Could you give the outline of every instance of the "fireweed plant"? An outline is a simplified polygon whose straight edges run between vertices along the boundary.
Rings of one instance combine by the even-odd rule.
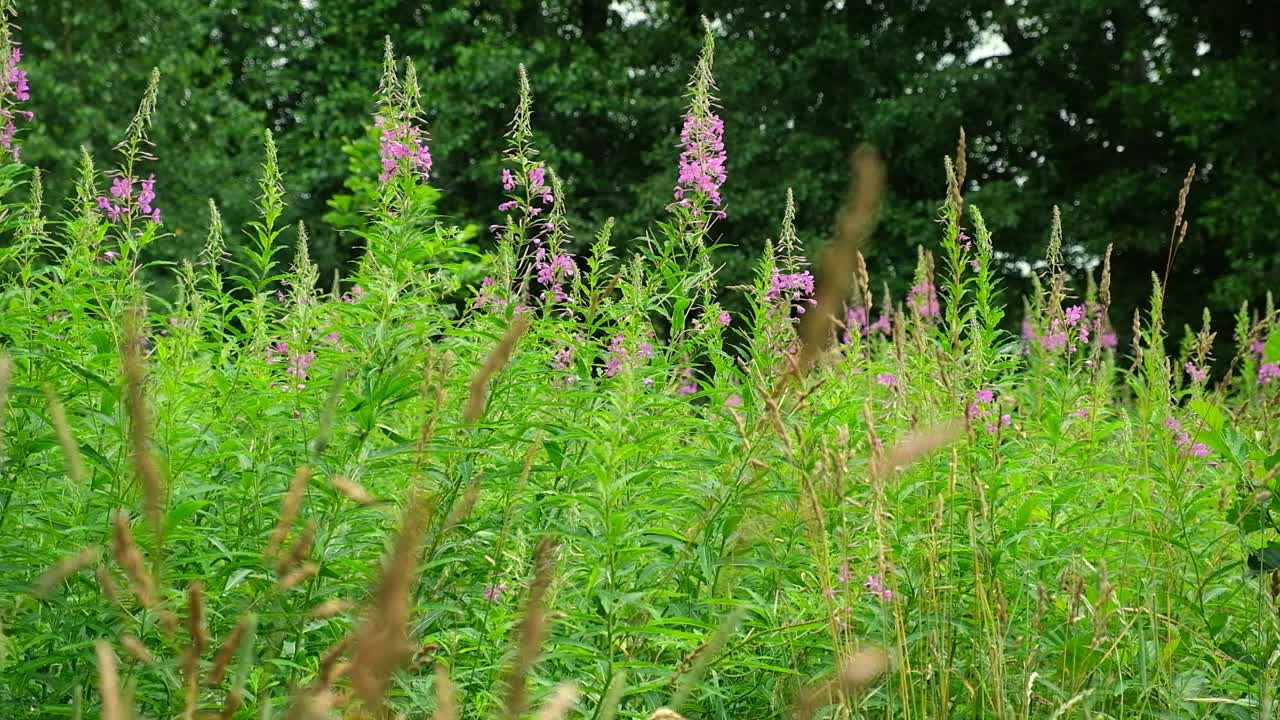
[[[12,31],[0,32],[0,110],[19,130],[6,132],[0,218],[0,707],[6,717],[318,717],[843,718],[1275,717],[1279,647],[1280,320],[1271,298],[1235,317],[1236,353],[1225,376],[1206,378],[1215,329],[1187,330],[1179,357],[1165,355],[1164,282],[1154,281],[1150,306],[1133,319],[1136,342],[1121,355],[1110,315],[1111,266],[1078,290],[1060,255],[1066,231],[1055,211],[1021,338],[1005,332],[996,245],[979,209],[965,202],[965,141],[947,162],[937,241],[922,251],[911,292],[873,301],[871,273],[861,251],[852,256],[853,283],[826,342],[803,367],[801,325],[825,296],[793,227],[801,208],[787,192],[778,231],[745,289],[751,312],[736,322],[716,303],[715,222],[733,210],[726,128],[714,99],[712,30],[690,81],[687,116],[672,119],[673,198],[636,255],[619,257],[607,223],[580,254],[565,220],[566,186],[536,153],[531,80],[523,69],[496,195],[490,272],[461,312],[441,300],[457,292],[461,233],[431,211],[428,180],[450,170],[432,163],[415,70],[388,50],[373,121],[379,140],[379,201],[357,233],[367,252],[346,277],[322,285],[302,227],[280,224],[289,192],[267,133],[254,223],[225,229],[213,205],[205,250],[177,266],[148,266],[147,246],[164,242],[164,179],[151,173],[146,133],[160,85],[154,77],[108,171],[83,152],[76,194],[66,215],[45,219],[39,172],[20,164],[21,103],[29,91]],[[164,301],[145,283],[168,276],[177,290]]]

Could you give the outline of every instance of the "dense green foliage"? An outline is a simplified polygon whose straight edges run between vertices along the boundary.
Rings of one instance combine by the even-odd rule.
[[[1280,72],[1280,8],[1268,0],[1107,2],[1049,1],[809,2],[672,1],[424,2],[405,0],[122,0],[106,3],[47,0],[25,7],[24,32],[36,90],[32,105],[45,121],[28,140],[28,158],[52,171],[53,198],[70,188],[78,144],[105,149],[154,65],[166,75],[156,127],[161,188],[170,195],[168,240],[152,251],[171,258],[194,250],[206,218],[203,197],[214,197],[234,227],[249,219],[252,157],[259,126],[274,129],[290,176],[289,218],[308,221],[325,275],[358,253],[358,242],[320,222],[348,174],[343,145],[365,136],[384,34],[420,64],[444,213],[482,228],[493,222],[501,139],[514,99],[511,82],[517,63],[528,65],[539,89],[540,136],[548,161],[565,178],[577,225],[594,227],[615,216],[619,246],[630,249],[672,186],[671,158],[679,124],[683,61],[699,44],[698,15],[710,15],[724,44],[718,62],[729,156],[728,219],[718,225],[727,283],[743,282],[763,243],[784,187],[794,188],[802,238],[825,238],[847,173],[846,156],[859,141],[877,145],[887,158],[891,183],[882,238],[868,253],[897,294],[906,289],[918,246],[930,244],[939,159],[950,152],[962,124],[970,137],[969,196],[994,210],[987,220],[1000,238],[999,275],[1017,293],[1028,290],[1022,264],[1043,256],[1050,206],[1061,204],[1069,231],[1067,261],[1078,280],[1112,244],[1117,277],[1140,278],[1165,265],[1172,196],[1191,163],[1201,170],[1189,203],[1192,225],[1170,283],[1182,297],[1204,298],[1218,322],[1225,322],[1244,299],[1257,304],[1280,277],[1273,229],[1280,225],[1280,158],[1271,139],[1280,108],[1272,81]],[[1115,287],[1117,317],[1127,318],[1145,300],[1141,282],[1123,282]],[[1200,307],[1175,302],[1168,309],[1171,327],[1198,323]]]
[[[528,74],[518,72],[507,130],[486,174],[505,202],[480,285],[468,230],[438,214],[444,198],[428,183],[421,107],[432,95],[387,46],[376,103],[379,132],[343,157],[370,157],[375,178],[351,183],[341,222],[365,250],[338,283],[321,278],[305,227],[285,215],[291,176],[272,133],[264,133],[244,223],[213,217],[196,248],[170,263],[155,248],[172,241],[152,212],[195,202],[146,179],[175,150],[160,143],[165,106],[154,75],[116,150],[82,155],[60,221],[46,218],[39,175],[17,161],[0,164],[0,709],[5,717],[194,717],[445,717],[454,684],[466,718],[526,716],[567,681],[582,693],[576,709],[541,718],[647,718],[665,704],[692,718],[1273,718],[1280,652],[1280,316],[1271,303],[1237,313],[1226,377],[1211,385],[1202,373],[1221,334],[1209,320],[1167,355],[1169,293],[1147,270],[1124,282],[1108,263],[1094,285],[1074,282],[1058,213],[1029,293],[1023,338],[1004,330],[1011,290],[1000,281],[999,242],[964,179],[975,158],[947,157],[918,227],[932,238],[909,262],[913,278],[904,303],[873,301],[881,266],[855,250],[910,227],[890,197],[880,221],[876,155],[863,152],[835,240],[809,275],[800,195],[781,194],[772,205],[777,238],[752,258],[748,283],[726,290],[713,242],[734,222],[732,186],[719,175],[721,122],[711,101],[715,25],[708,23],[682,108],[681,185],[628,177],[625,187],[652,206],[641,240],[623,246],[614,220],[588,226],[569,178],[551,170]],[[1110,317],[1121,284],[1148,293],[1132,353],[1118,353]],[[22,109],[9,81],[0,110]],[[815,692],[837,667],[836,692]]]

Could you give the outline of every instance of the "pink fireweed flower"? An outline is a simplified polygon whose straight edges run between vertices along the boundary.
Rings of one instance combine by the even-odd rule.
[[[99,257],[105,262],[112,262],[119,258],[120,254],[114,251],[106,251]]]
[[[1260,339],[1255,339],[1250,342],[1250,347],[1253,352],[1260,357],[1265,353],[1266,340]]]
[[[16,142],[17,127],[14,121],[18,116],[29,122],[34,118],[34,112],[16,109],[16,104],[30,100],[30,90],[27,72],[19,67],[22,60],[21,48],[12,47],[7,57],[0,58],[0,120],[4,121],[0,129],[0,145],[11,157],[15,161],[20,160],[21,148]]]
[[[940,315],[940,307],[937,296],[936,289],[929,280],[925,279],[910,288],[909,305],[916,314],[926,318],[936,317]]]
[[[359,285],[354,285],[348,293],[345,293],[341,296],[340,300],[345,303],[353,303],[357,302],[369,293]]]
[[[694,379],[694,371],[690,368],[685,368],[680,371],[681,380],[676,393],[681,396],[688,396],[698,392],[699,388]]]
[[[21,48],[13,47],[10,52],[10,56],[5,75],[6,90],[12,92],[17,101],[26,101],[30,100],[28,73],[20,68],[22,57]]]
[[[720,188],[727,178],[725,166],[727,157],[723,140],[724,124],[720,117],[713,112],[702,117],[692,114],[686,116],[681,134],[682,151],[680,156],[679,171],[674,197],[682,205],[689,205],[687,193],[700,193],[712,209],[719,208],[722,203]],[[715,210],[717,217],[724,217],[723,211]]]
[[[967,252],[972,249],[972,239],[963,229],[959,231],[957,239],[963,249]]]
[[[1061,350],[1068,345],[1068,339],[1066,333],[1062,331],[1056,331],[1039,338],[1040,343],[1043,349],[1047,351],[1054,352]],[[1058,321],[1053,321],[1056,327]]]
[[[978,420],[994,416],[998,411],[996,404],[996,397],[994,389],[981,389],[975,392],[974,400],[967,406],[966,415],[969,420]],[[1002,427],[1008,426],[1011,422],[1010,416],[1006,414],[1000,416],[998,421],[990,421],[984,422],[984,428],[988,433],[995,434]]]
[[[1203,370],[1199,368],[1192,361],[1188,361],[1184,364],[1184,368],[1193,383],[1199,384],[1204,382],[1207,378],[1207,373]]]
[[[868,319],[867,308],[860,306],[846,307],[845,318],[845,330],[843,334],[843,341],[847,343],[852,341],[852,335],[855,330],[862,334],[866,333],[865,329]]]
[[[483,595],[483,596],[486,601],[493,602],[497,602],[503,593],[507,591],[508,587],[505,583],[498,583],[487,587]]]
[[[545,186],[545,165],[542,163],[538,163],[528,170],[529,183],[533,194],[539,194]]]
[[[375,118],[375,126],[381,129],[379,141],[379,153],[382,171],[378,179],[383,185],[402,172],[416,173],[424,182],[429,179],[433,162],[424,132],[408,117],[389,117],[380,115]]]
[[[851,342],[853,333],[856,329],[865,337],[877,332],[887,335],[891,334],[891,326],[889,317],[882,313],[877,320],[869,325],[866,323],[869,319],[867,309],[861,306],[846,308],[845,323],[845,331],[843,335],[844,342]]]
[[[889,387],[896,387],[898,384],[898,379],[895,374],[886,372],[877,374],[877,383],[882,386]]]
[[[567,370],[573,364],[574,352],[572,346],[564,346],[552,357],[551,365],[553,369],[561,371]]]
[[[111,197],[101,196],[96,197],[97,205],[105,214],[110,222],[115,223],[122,219],[136,216],[156,224],[161,224],[161,210],[153,206],[156,197],[155,188],[155,175],[151,175],[142,182],[136,201],[134,201],[134,179],[122,176],[114,178],[109,193]]]
[[[544,248],[538,247],[535,253],[535,268],[538,280],[546,289],[543,297],[554,302],[563,302],[569,299],[567,294],[563,290],[563,283],[576,274],[576,266],[571,256],[567,254],[554,255],[550,260],[546,260],[546,252]]]
[[[626,339],[626,335],[618,334],[613,337],[608,347],[608,351],[610,355],[606,361],[604,372],[606,377],[614,377],[622,370],[624,361],[629,358],[629,354],[624,345]]]
[[[315,358],[314,350],[309,352],[290,356],[288,373],[301,380],[307,379],[308,375],[308,371]]]
[[[794,273],[783,273],[777,268],[773,268],[770,282],[770,286],[766,293],[766,300],[775,304],[786,302],[795,304],[799,313],[805,312],[804,305],[812,305],[817,302],[812,297],[814,290],[814,279],[811,273],[807,271],[802,271]]]
[[[1206,444],[1197,442],[1192,445],[1189,451],[1192,455],[1199,457],[1207,457],[1210,453],[1210,449]]]
[[[1085,307],[1082,305],[1076,305],[1067,308],[1065,312],[1065,319],[1068,326],[1074,327],[1085,317]]]
[[[152,204],[157,197],[154,191],[155,179],[154,173],[141,182],[141,189],[138,199],[138,206],[142,213],[146,215],[151,215],[154,211]]]
[[[266,360],[269,364],[278,362],[278,357],[282,357],[287,358],[289,354],[289,346],[287,342],[278,341],[270,344],[267,349]]]
[[[720,325],[724,326],[728,326],[731,322],[731,314],[727,311],[722,311],[718,317],[718,321]]]
[[[508,301],[494,292],[495,279],[489,275],[482,280],[481,288],[472,306],[477,309],[482,309],[491,305],[499,309],[505,309]]]
[[[1118,338],[1116,333],[1112,331],[1105,331],[1100,335],[1099,342],[1102,347],[1108,349],[1115,349],[1118,345]]]
[[[502,173],[502,185],[504,190],[509,192],[515,189],[516,185],[515,177],[509,168],[503,168]]]
[[[1268,384],[1272,381],[1280,378],[1280,362],[1272,362],[1270,363],[1264,363],[1258,368],[1257,376],[1259,384]]]
[[[127,201],[132,195],[132,180],[124,177],[116,177],[113,181],[110,191],[111,195],[116,198]]]
[[[724,401],[724,405],[727,407],[738,408],[743,406],[743,400],[741,396],[735,393],[728,396]]]
[[[878,576],[871,575],[867,577],[864,587],[868,592],[886,602],[891,601],[893,597],[892,590],[885,588],[882,579]]]

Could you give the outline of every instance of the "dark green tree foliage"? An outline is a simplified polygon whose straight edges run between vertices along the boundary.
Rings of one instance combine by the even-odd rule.
[[[1197,302],[1169,304],[1170,324],[1195,323],[1203,300],[1222,322],[1242,299],[1259,300],[1280,275],[1274,228],[1280,225],[1280,160],[1271,137],[1280,108],[1273,89],[1280,72],[1280,6],[1266,0],[1107,2],[1092,0],[754,3],[695,0],[611,3],[604,0],[425,2],[414,0],[177,0],[92,3],[49,0],[24,7],[23,29],[39,120],[25,142],[29,159],[53,171],[54,193],[66,187],[78,140],[102,154],[117,136],[153,64],[166,73],[154,135],[173,251],[188,252],[204,221],[203,196],[215,197],[231,222],[246,216],[260,125],[277,132],[292,214],[316,228],[317,259],[328,269],[351,258],[355,242],[319,221],[349,174],[343,146],[367,136],[384,35],[420,65],[442,212],[483,227],[497,220],[502,134],[514,108],[516,64],[528,65],[535,89],[535,130],[545,158],[566,181],[573,225],[581,237],[615,215],[621,242],[639,236],[674,184],[687,59],[698,51],[700,15],[711,17],[720,40],[716,58],[730,159],[720,258],[739,279],[778,222],[786,187],[796,192],[799,234],[811,246],[825,239],[847,182],[849,152],[863,140],[879,146],[889,162],[890,198],[870,256],[873,271],[902,297],[918,244],[934,242],[937,228],[927,220],[944,195],[943,156],[953,152],[961,125],[970,137],[968,200],[986,210],[1012,291],[1022,290],[1021,271],[1043,253],[1052,204],[1062,205],[1068,257],[1082,274],[1112,242],[1117,278],[1113,319],[1119,328],[1148,293],[1149,272],[1163,272],[1177,191],[1190,164],[1200,167],[1188,210],[1192,225],[1171,277],[1172,293]]]

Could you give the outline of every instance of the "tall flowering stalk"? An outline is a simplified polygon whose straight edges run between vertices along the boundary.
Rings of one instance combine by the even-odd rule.
[[[704,18],[704,45],[688,86],[689,107],[684,119],[681,135],[681,152],[672,208],[683,211],[695,225],[707,226],[716,219],[726,217],[720,190],[727,177],[723,121],[714,110],[716,100],[713,95],[716,88],[713,75],[714,38],[709,24]]]
[[[504,158],[500,179],[506,199],[496,208],[506,215],[505,222],[492,225],[489,230],[499,237],[499,255],[513,263],[506,287],[500,287],[493,277],[486,277],[476,306],[506,306],[510,298],[525,295],[531,282],[536,281],[542,288],[541,297],[544,303],[565,303],[571,300],[563,284],[577,274],[574,258],[562,250],[568,231],[560,201],[560,183],[543,161],[535,160],[539,153],[532,143],[532,93],[526,68],[522,65],[518,69],[519,97],[516,112],[507,135],[509,146]],[[514,287],[517,277],[520,287]]]
[[[111,223],[130,223],[136,219],[157,224],[161,223],[161,210],[156,206],[155,175],[150,173],[146,179],[139,179],[136,174],[137,166],[141,161],[153,161],[157,158],[146,149],[151,145],[146,136],[155,109],[160,75],[158,69],[153,69],[151,77],[138,109],[126,132],[126,138],[115,147],[122,157],[122,162],[118,170],[110,174],[112,181],[108,195],[98,195],[97,200],[98,207]]]
[[[934,283],[934,266],[932,255],[921,248],[919,255],[914,284],[910,289],[907,304],[912,313],[919,318],[930,321],[940,317],[941,313],[936,287]]]
[[[404,81],[399,78],[393,46],[389,37],[385,40],[384,69],[378,92],[378,107],[374,121],[379,132],[380,184],[385,188],[396,178],[429,180],[433,162],[428,143],[429,135],[423,127],[420,93],[415,64],[407,60]]]
[[[122,160],[115,170],[106,173],[111,182],[108,194],[95,196],[96,212],[118,229],[119,257],[124,267],[133,267],[138,253],[156,237],[162,218],[161,209],[157,206],[156,179],[153,173],[141,178],[140,164],[157,159],[149,151],[150,144],[147,135],[155,109],[160,78],[159,69],[153,69],[146,89],[137,110],[126,131],[125,137],[115,148]],[[116,251],[108,250],[104,257],[115,255]],[[141,223],[140,232],[135,229]]]
[[[800,243],[794,224],[796,210],[792,191],[788,189],[779,239],[779,266],[772,267],[769,287],[765,294],[766,303],[787,313],[794,307],[796,313],[803,314],[809,306],[814,305],[814,276],[807,270],[802,269],[807,263],[801,252]]]
[[[16,140],[17,126],[15,121],[19,119],[29,122],[35,118],[33,111],[19,109],[19,104],[30,100],[30,91],[27,72],[20,67],[23,58],[19,44],[12,39],[12,28],[8,19],[14,12],[11,1],[5,0],[0,3],[0,124],[0,148],[7,152],[15,162],[20,159],[21,149]]]

